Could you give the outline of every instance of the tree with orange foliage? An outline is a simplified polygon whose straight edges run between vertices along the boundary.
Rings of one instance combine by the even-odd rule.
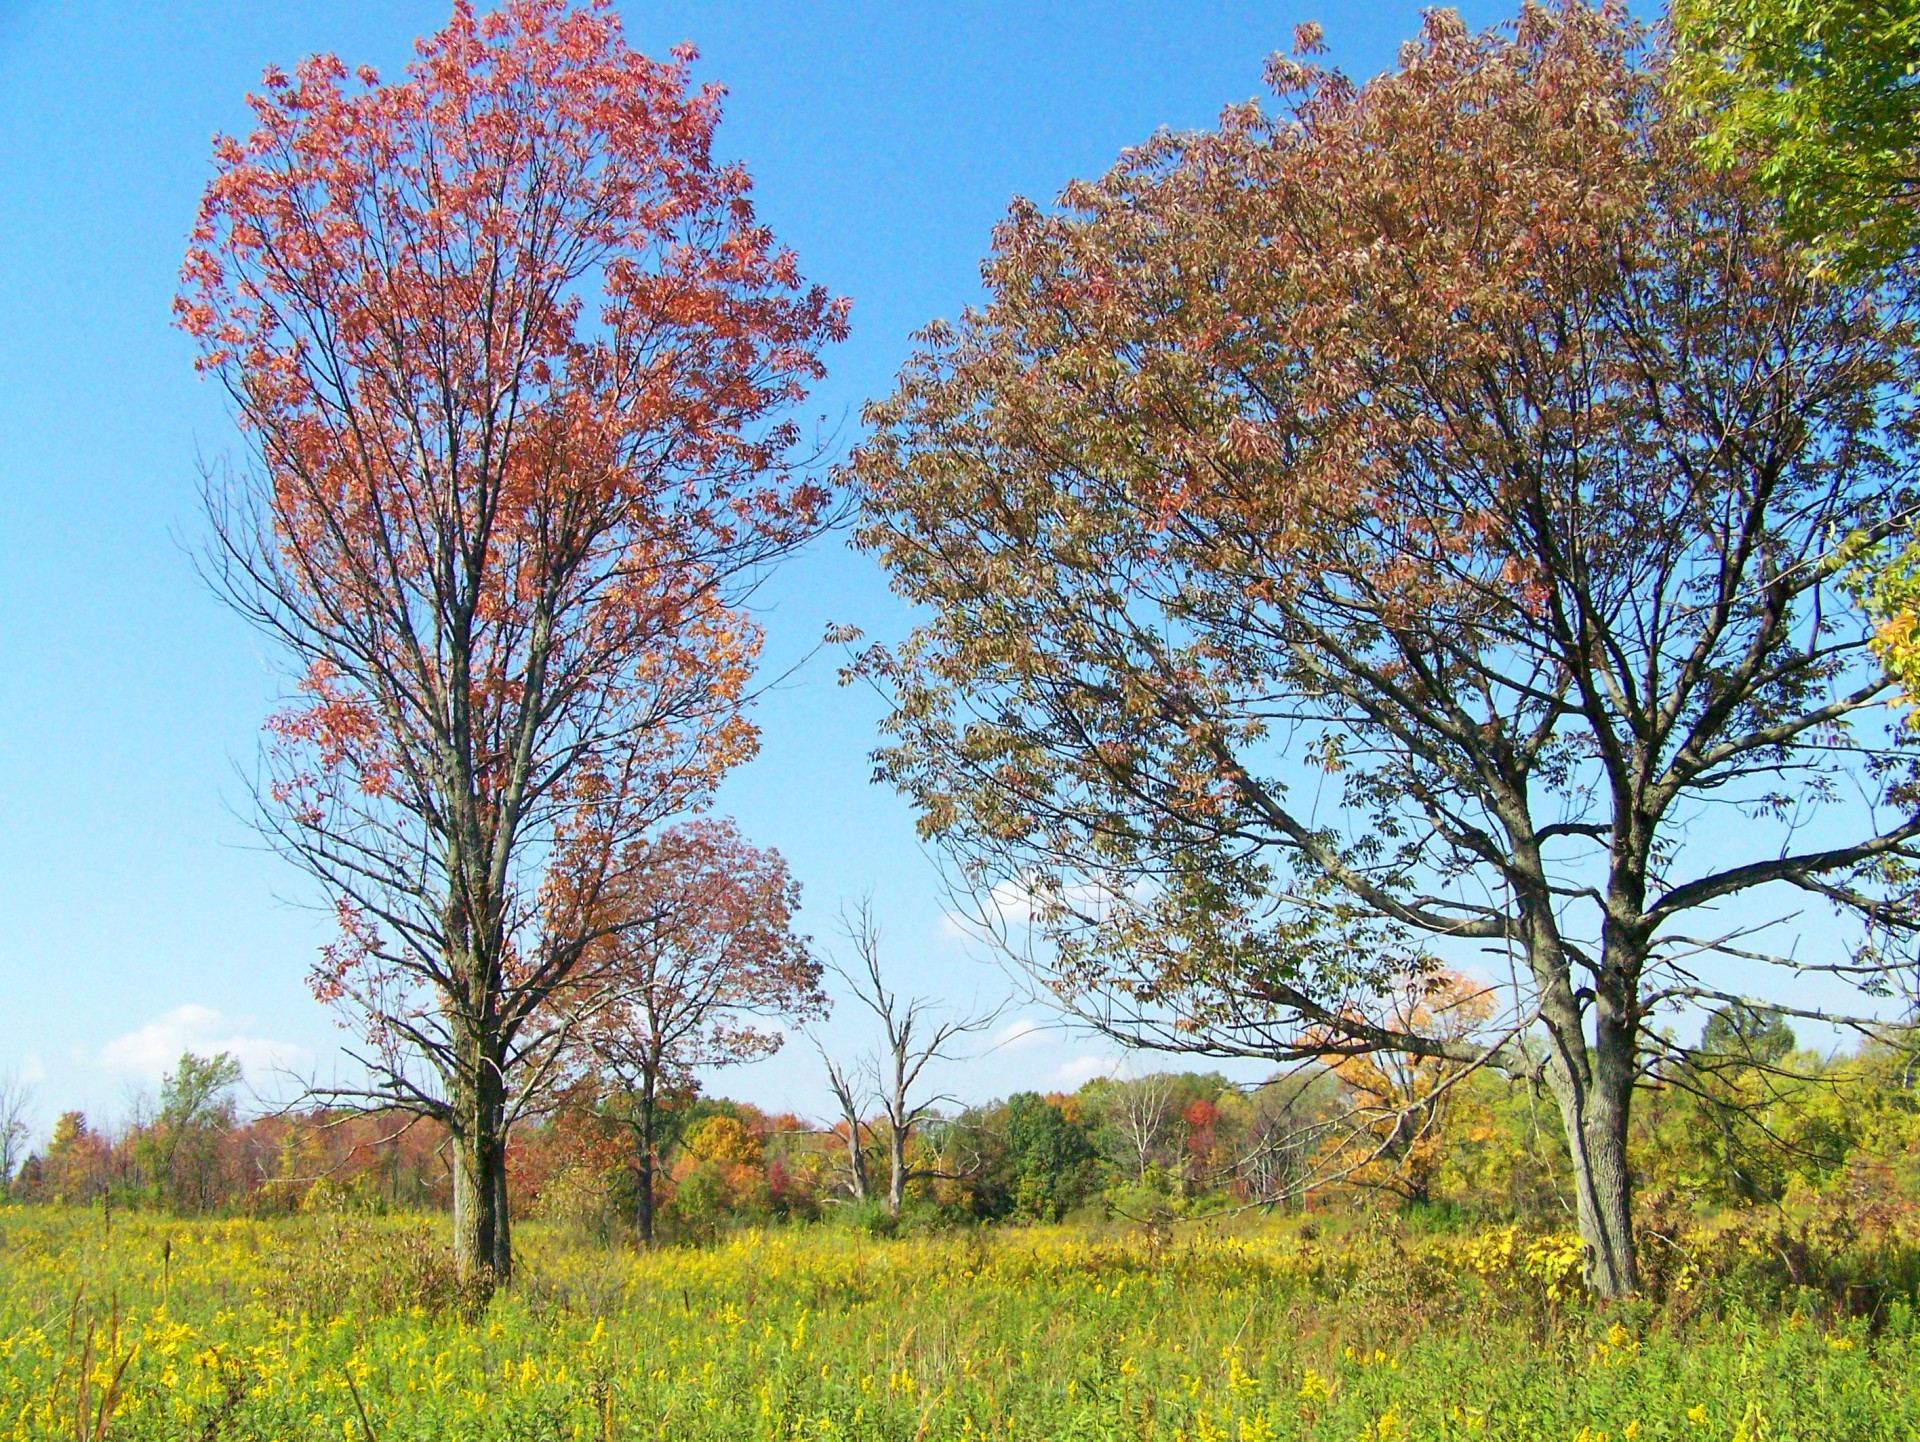
[[[1445,1121],[1450,1095],[1474,1067],[1454,1058],[1485,1029],[1496,1011],[1494,995],[1487,989],[1454,972],[1409,977],[1384,997],[1376,1015],[1356,1019],[1358,1023],[1391,1032],[1443,1038],[1453,1045],[1443,1052],[1333,1050],[1327,1060],[1342,1090],[1347,1110],[1334,1124],[1320,1123],[1324,1138],[1316,1172],[1388,1191],[1418,1204],[1430,1200],[1433,1182],[1443,1161]]]
[[[799,891],[778,851],[750,846],[729,820],[701,820],[674,827],[636,849],[603,895],[607,930],[563,1003],[577,1008],[577,1057],[615,1090],[637,1148],[637,1234],[644,1245],[653,1240],[663,1094],[693,1089],[695,1070],[756,1060],[780,1049],[784,1024],[803,1024],[826,1013],[819,962],[792,928]]]
[[[87,1203],[107,1189],[112,1149],[106,1137],[90,1126],[83,1112],[74,1110],[64,1112],[56,1119],[44,1157],[32,1157],[23,1171],[23,1187],[31,1200],[46,1199],[66,1204]]]
[[[764,1134],[757,1125],[742,1116],[718,1114],[706,1117],[690,1132],[674,1169],[673,1210],[690,1236],[710,1236],[732,1215],[766,1215],[772,1198],[765,1162]]]
[[[722,95],[690,84],[691,49],[658,63],[631,50],[607,1],[515,0],[482,19],[460,0],[446,29],[421,41],[402,80],[321,57],[266,75],[248,138],[220,138],[183,271],[176,315],[233,401],[253,464],[209,486],[211,582],[289,656],[296,697],[269,722],[260,799],[266,835],[324,888],[343,933],[313,975],[318,995],[343,1005],[363,1030],[364,1102],[410,1108],[447,1124],[454,1158],[455,1246],[462,1273],[509,1274],[505,1139],[560,1040],[547,1000],[605,935],[603,896],[641,840],[670,817],[704,806],[721,776],[756,748],[744,708],[760,635],[739,604],[768,566],[819,531],[831,497],[793,464],[796,429],[780,415],[821,374],[820,349],[845,334],[845,304],[803,284],[794,260],[754,218],[747,174],[710,153]]]

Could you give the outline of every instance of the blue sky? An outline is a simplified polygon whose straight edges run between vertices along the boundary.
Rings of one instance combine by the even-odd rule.
[[[301,878],[253,842],[239,778],[277,688],[263,644],[210,598],[192,575],[198,466],[232,451],[236,435],[215,388],[197,380],[167,307],[214,132],[245,126],[244,94],[264,68],[323,50],[394,73],[416,37],[445,23],[441,3],[98,4],[0,0],[0,993],[8,999],[0,1062],[35,1081],[41,1127],[70,1106],[110,1120],[184,1048],[236,1050],[263,1084],[273,1057],[324,1068],[342,1035],[302,981],[327,928]],[[1194,128],[1260,91],[1262,61],[1306,18],[1324,23],[1334,59],[1356,76],[1378,72],[1419,23],[1415,3],[808,4],[622,4],[630,37],[651,54],[688,39],[702,50],[698,74],[730,88],[720,147],[751,168],[762,214],[818,280],[854,300],[854,333],[808,411],[850,437],[861,401],[886,389],[917,327],[973,298],[990,228],[1016,193],[1045,200],[1161,127]],[[835,685],[831,659],[818,660],[762,706],[763,754],[729,783],[722,802],[756,840],[784,851],[805,887],[807,930],[830,942],[836,908],[870,889],[903,987],[964,1002],[1006,990],[944,919],[933,867],[917,846],[905,803],[868,783],[877,703]],[[772,665],[799,657],[832,619],[890,639],[908,620],[871,562],[829,543],[785,572],[764,596]],[[1032,1031],[1033,1013],[992,1056],[944,1080],[969,1098],[1076,1083],[1105,1062],[1100,1046]],[[715,1080],[716,1088],[772,1107],[825,1110],[816,1056],[798,1046],[771,1062]],[[850,1013],[828,1032],[854,1050],[862,1033]],[[1476,3],[1465,18],[1482,26],[1507,12]]]

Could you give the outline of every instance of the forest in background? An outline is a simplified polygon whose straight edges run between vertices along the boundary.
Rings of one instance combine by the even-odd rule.
[[[706,1243],[738,1229],[824,1222],[888,1233],[1013,1222],[1120,1221],[1155,1231],[1251,1211],[1310,1217],[1404,1215],[1428,1225],[1519,1225],[1532,1235],[1567,1229],[1573,1216],[1566,1148],[1543,1091],[1482,1068],[1463,1073],[1374,1057],[1346,1059],[1243,1089],[1219,1074],[1188,1071],[1092,1079],[1071,1093],[1021,1093],[983,1105],[928,1112],[907,1141],[903,1204],[893,1210],[882,1186],[855,1183],[847,1127],[764,1111],[684,1084],[665,1093],[656,1134],[655,1204],[661,1240]],[[1831,1056],[1802,1049],[1782,1017],[1729,1009],[1715,1014],[1691,1059],[1648,1079],[1635,1112],[1630,1148],[1643,1228],[1671,1230],[1710,1222],[1807,1232],[1808,1225],[1887,1234],[1920,1216],[1920,1111],[1911,1052],[1873,1041]],[[452,1194],[445,1136],[431,1123],[396,1113],[297,1111],[242,1118],[235,1100],[240,1071],[231,1058],[186,1055],[151,1102],[114,1130],[67,1112],[7,1184],[11,1200],[184,1215],[391,1214],[447,1210]],[[514,1133],[510,1155],[514,1215],[562,1225],[602,1244],[633,1235],[641,1172],[631,1096],[589,1081]],[[890,1137],[884,1114],[861,1117],[860,1154],[868,1179],[886,1175]]]

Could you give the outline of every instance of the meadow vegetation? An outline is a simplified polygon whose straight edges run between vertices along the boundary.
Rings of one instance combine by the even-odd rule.
[[[1114,1226],[1030,1227],[877,1237],[850,1226],[742,1231],[711,1247],[608,1251],[555,1224],[522,1227],[516,1286],[480,1304],[453,1272],[442,1219],[314,1217],[196,1221],[19,1207],[0,1214],[0,1434],[20,1438],[714,1438],[932,1438],[1393,1439],[1783,1439],[1912,1437],[1920,1417],[1911,1381],[1920,1351],[1911,1305],[1917,1235],[1889,1230],[1880,1295],[1799,1284],[1781,1267],[1769,1226],[1711,1226],[1674,1240],[1685,1261],[1665,1297],[1597,1308],[1581,1298],[1577,1239],[1505,1228],[1435,1228],[1377,1217],[1210,1226],[1173,1236]]]
[[[1900,1053],[1874,1048],[1836,1059],[1795,1051],[1778,1019],[1738,1034],[1745,1051],[1649,1088],[1635,1117],[1642,1290],[1623,1303],[1590,1296],[1560,1156],[1529,1092],[1481,1073],[1354,1128],[1383,1073],[1327,1069],[1312,1086],[1239,1089],[1200,1073],[1095,1080],[1073,1094],[1025,1095],[937,1118],[917,1138],[905,1206],[849,1197],[844,1136],[717,1098],[678,1097],[666,1120],[656,1246],[636,1247],[633,1134],[578,1107],[524,1130],[515,1153],[515,1283],[497,1291],[460,1274],[449,1241],[447,1165],[424,1126],[398,1136],[373,1117],[236,1119],[226,1098],[186,1120],[179,1088],[211,1070],[184,1062],[149,1120],[105,1136],[70,1118],[0,1207],[0,1438],[801,1438],[1524,1439],[1911,1438],[1920,1419],[1911,1379],[1920,1356],[1920,1120]],[[1393,1142],[1407,1113],[1423,1120],[1398,1154],[1351,1165],[1354,1136]],[[1317,1174],[1292,1203],[1258,1204]],[[863,1130],[877,1172],[885,1149]]]

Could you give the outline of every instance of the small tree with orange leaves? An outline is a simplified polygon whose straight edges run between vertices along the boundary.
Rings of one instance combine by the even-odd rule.
[[[779,852],[749,845],[730,821],[701,820],[672,827],[637,850],[605,895],[609,932],[561,1004],[575,1007],[580,1022],[574,1030],[580,1064],[599,1078],[631,1133],[637,1150],[636,1230],[643,1245],[653,1241],[662,1104],[670,1094],[694,1091],[696,1070],[739,1064],[774,1054],[784,1042],[784,1026],[816,1019],[827,1012],[819,962],[792,927],[800,892]]]
[[[1347,1108],[1337,1124],[1327,1127],[1317,1172],[1337,1175],[1354,1184],[1385,1190],[1417,1204],[1431,1200],[1433,1184],[1444,1160],[1445,1124],[1453,1091],[1474,1068],[1444,1054],[1372,1050],[1330,1054],[1330,1068],[1340,1085]],[[1495,1016],[1495,998],[1489,990],[1453,972],[1411,977],[1382,997],[1381,1014],[1359,1020],[1385,1031],[1442,1037],[1451,1043],[1469,1044]]]
[[[510,1271],[504,1143],[560,1037],[547,1000],[602,937],[601,895],[637,842],[669,817],[704,805],[721,775],[753,752],[756,733],[742,714],[760,636],[738,605],[764,568],[818,531],[829,496],[793,471],[794,428],[779,416],[821,372],[819,349],[844,334],[844,304],[802,284],[793,259],[754,218],[746,174],[711,157],[721,93],[689,85],[690,50],[659,64],[631,50],[608,3],[514,0],[482,19],[464,2],[395,82],[324,56],[267,76],[247,139],[221,138],[184,269],[176,316],[232,398],[253,464],[210,491],[212,582],[289,656],[296,697],[269,722],[261,812],[270,840],[320,881],[343,933],[314,975],[317,994],[346,1006],[366,1038],[364,1100],[439,1117],[452,1135],[456,1252],[463,1274]]]

